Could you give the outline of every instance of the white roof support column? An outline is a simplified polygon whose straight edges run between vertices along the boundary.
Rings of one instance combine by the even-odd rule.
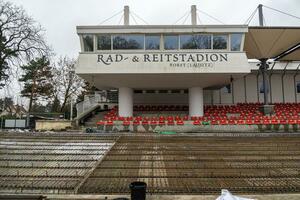
[[[260,26],[264,26],[263,15],[263,7],[262,9],[263,5],[261,4],[259,4],[258,7],[259,20],[259,24]]]
[[[118,106],[119,116],[124,117],[129,117],[133,116],[133,90],[132,88],[124,87],[120,87],[118,93]]]
[[[204,105],[203,100],[203,88],[199,87],[191,87],[193,88],[189,88],[189,115],[192,117],[198,117],[203,116]]]
[[[197,25],[197,10],[196,5],[192,5],[191,8],[191,24],[193,25]]]
[[[129,25],[130,22],[129,17],[129,12],[130,12],[129,10],[129,6],[124,6],[124,25]]]

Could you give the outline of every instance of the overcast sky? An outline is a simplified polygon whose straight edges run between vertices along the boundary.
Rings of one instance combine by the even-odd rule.
[[[101,22],[122,10],[125,5],[129,5],[131,11],[139,16],[150,24],[173,24],[190,9],[191,4],[197,5],[198,9],[207,13],[217,18],[226,24],[243,24],[260,3],[295,15],[299,15],[300,5],[300,0],[8,0],[11,2],[23,6],[27,13],[37,21],[44,27],[47,41],[57,55],[66,55],[77,58],[79,50],[79,40],[76,31],[76,25],[97,25]],[[265,9],[265,18],[267,25],[300,25],[300,21],[283,15],[267,9]],[[200,13],[199,18],[203,24],[219,23],[208,18],[208,17]],[[103,24],[118,24],[121,18],[120,14]],[[257,17],[253,19],[252,24],[257,24]],[[144,23],[136,17],[138,24]],[[136,24],[132,18],[130,24]],[[182,24],[184,19],[177,23]],[[187,19],[186,24],[191,22]]]

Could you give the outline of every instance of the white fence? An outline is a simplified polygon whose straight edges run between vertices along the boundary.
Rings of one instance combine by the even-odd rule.
[[[5,128],[25,128],[26,126],[26,120],[24,119],[6,119],[5,122]]]

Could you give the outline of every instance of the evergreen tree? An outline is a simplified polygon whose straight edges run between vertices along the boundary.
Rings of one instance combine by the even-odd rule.
[[[31,61],[28,65],[21,66],[21,67],[24,72],[24,73],[19,80],[20,82],[24,82],[24,87],[21,93],[23,97],[28,97],[29,99],[29,105],[28,112],[32,112],[32,107],[35,101],[39,99],[47,99],[52,94],[53,86],[50,80],[51,80],[52,76],[50,64],[49,60],[45,57],[42,57]]]

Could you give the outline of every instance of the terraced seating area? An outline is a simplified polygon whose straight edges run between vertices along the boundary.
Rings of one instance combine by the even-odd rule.
[[[73,193],[76,188],[84,177],[93,169],[97,163],[114,143],[115,137],[106,137],[98,138],[85,135],[60,134],[54,135],[32,134],[17,134],[9,133],[7,134],[0,134],[0,193]]]
[[[79,189],[79,193],[109,193],[113,194],[118,193],[129,193],[128,184],[133,181],[143,181],[148,184],[148,194],[218,194],[223,187],[235,193],[257,193],[261,194],[272,193],[291,193],[300,192],[300,137],[208,137],[186,136],[138,136],[122,136]]]
[[[136,115],[133,117],[119,117],[117,111],[117,106],[104,115],[104,119],[99,119],[97,125],[101,126],[105,125],[109,126],[113,126],[115,121],[122,121],[124,126],[133,125],[185,125],[187,121],[192,121],[193,125],[204,125],[208,124],[217,125],[255,125],[259,124],[266,125],[276,125],[280,124],[283,125],[287,124],[294,125],[300,125],[300,118],[299,114],[300,110],[300,103],[282,103],[274,104],[274,114],[272,115],[264,116],[259,110],[260,103],[239,103],[241,104],[233,105],[205,106],[204,111],[204,117],[191,117],[187,115],[188,106],[172,105],[152,106],[148,105],[142,106],[135,106],[134,109],[135,113],[143,113],[143,115]],[[168,114],[153,116],[146,116],[148,112],[169,113],[174,113],[167,115]],[[176,112],[181,112],[183,111],[187,113],[185,115],[181,114],[176,114]]]
[[[118,194],[129,193],[129,184],[134,181],[144,181],[148,184],[147,194],[219,194],[221,189],[228,189],[235,194],[257,194],[300,193],[300,135],[296,134],[269,136],[245,136],[241,135],[231,136],[203,136],[196,134],[173,135],[137,134],[112,134],[54,133],[50,134],[38,133],[0,133],[0,195],[9,193],[18,194]]]

